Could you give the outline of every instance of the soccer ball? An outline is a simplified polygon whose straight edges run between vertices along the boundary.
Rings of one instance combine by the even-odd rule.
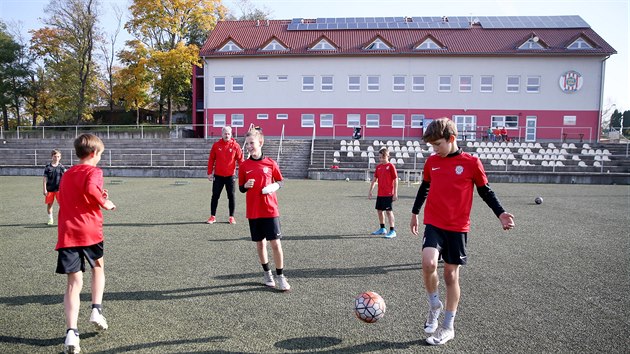
[[[378,294],[374,292],[369,291],[361,294],[355,298],[355,314],[358,319],[367,323],[373,323],[377,321],[383,317],[386,310],[386,305],[382,297]]]
[[[543,198],[541,197],[536,197],[535,199],[535,203],[538,204],[542,204],[543,202]]]
[[[347,182],[351,181],[350,180],[348,177],[344,180]]]

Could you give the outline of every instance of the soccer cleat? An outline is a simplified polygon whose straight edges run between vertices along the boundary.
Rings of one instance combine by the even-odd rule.
[[[385,235],[387,234],[387,230],[385,228],[381,228],[377,230],[378,231],[372,232],[372,235]]]
[[[289,291],[291,287],[290,286],[285,276],[283,275],[277,275],[275,278],[277,286],[277,289],[281,291]]]
[[[397,236],[396,232],[395,230],[391,230],[383,237],[386,238],[393,238]]]
[[[448,329],[443,327],[439,327],[434,334],[430,337],[426,339],[426,342],[430,345],[442,345],[454,338],[454,329]]]
[[[47,225],[52,225],[54,224],[54,220],[51,218],[50,218],[47,223]]]
[[[106,330],[108,329],[108,325],[106,321],[106,319],[102,314],[97,308],[93,308],[91,314],[89,322],[93,324],[97,329],[98,330]]]
[[[264,274],[264,282],[266,286],[274,288],[276,284],[274,278],[271,271],[265,271]]]
[[[70,328],[67,332],[64,344],[64,354],[75,354],[80,353],[80,344],[79,334]]]
[[[427,319],[424,325],[424,332],[428,334],[431,334],[435,332],[438,326],[438,319],[442,308],[442,304],[440,301],[440,305],[438,308],[429,310],[427,315]]]
[[[216,217],[214,216],[210,216],[207,221],[206,223],[208,224],[212,224],[216,222]]]
[[[236,221],[234,217],[232,216],[230,216],[228,222],[229,220],[229,224],[236,224]]]

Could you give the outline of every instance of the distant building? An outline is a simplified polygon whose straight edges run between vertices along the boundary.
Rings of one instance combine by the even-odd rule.
[[[317,137],[351,137],[355,127],[361,127],[363,138],[377,137],[420,138],[423,126],[432,119],[447,116],[457,123],[462,140],[481,140],[488,127],[507,127],[509,137],[523,141],[572,139],[597,140],[599,132],[605,62],[616,51],[578,16],[492,17],[448,17],[327,18],[259,21],[223,21],[218,23],[201,49],[204,69],[196,68],[193,83],[193,120],[199,136],[219,136],[222,125],[232,125],[241,136],[250,124],[262,126],[266,135],[294,137],[312,137],[314,129]]]

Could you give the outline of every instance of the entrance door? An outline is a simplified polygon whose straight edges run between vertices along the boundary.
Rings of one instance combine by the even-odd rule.
[[[535,116],[527,116],[526,118],[526,122],[525,141],[528,142],[535,142],[536,140],[536,131],[537,117]]]
[[[476,116],[472,115],[460,115],[458,116],[453,116],[453,119],[456,123],[459,135],[458,136],[458,140],[471,141],[475,141],[477,136],[476,131],[477,127],[476,126]]]

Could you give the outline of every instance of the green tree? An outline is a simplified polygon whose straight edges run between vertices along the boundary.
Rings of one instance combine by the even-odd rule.
[[[610,122],[610,126],[608,126],[612,129],[619,129],[621,126],[622,117],[622,113],[617,109],[615,109],[615,110],[611,115]]]
[[[131,50],[124,50],[120,52],[118,56],[121,63],[125,66],[116,72],[114,76],[116,83],[114,87],[114,97],[122,101],[125,109],[129,110],[133,109],[136,110],[136,125],[139,125],[140,109],[148,103],[150,91],[150,84],[152,80],[152,74],[148,67],[149,59],[149,51],[143,43],[137,40],[133,40],[126,43]]]
[[[7,32],[5,23],[0,22],[0,104],[2,113],[3,125],[5,129],[9,129],[9,109],[12,109],[17,125],[21,125],[21,112],[22,102],[27,91],[28,79],[28,62],[25,61],[24,48]]]

